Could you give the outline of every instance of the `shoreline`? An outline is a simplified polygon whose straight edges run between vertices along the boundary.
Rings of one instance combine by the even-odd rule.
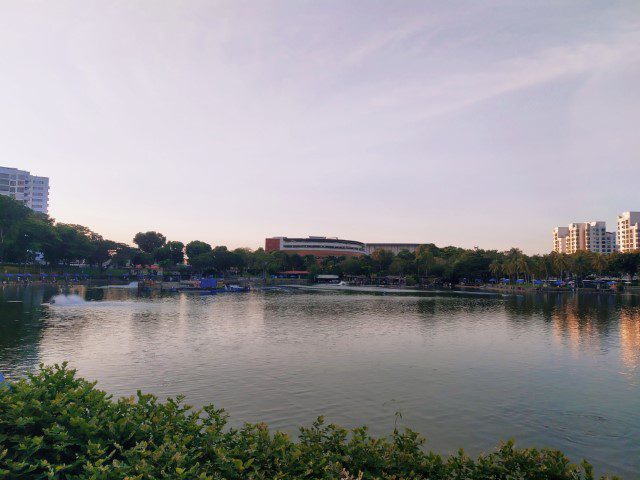
[[[613,289],[578,288],[574,289],[567,288],[547,287],[540,287],[540,288],[524,286],[502,286],[504,287],[494,286],[456,285],[456,288],[463,290],[471,290],[476,291],[478,290],[499,293],[508,294],[543,293],[560,293],[564,294],[571,293],[614,295],[640,295],[640,289],[626,289],[620,292]]]

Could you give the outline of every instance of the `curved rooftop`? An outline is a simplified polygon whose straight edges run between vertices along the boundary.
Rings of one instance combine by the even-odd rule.
[[[265,251],[281,251],[300,254],[301,255],[330,256],[346,256],[363,255],[366,253],[365,244],[362,242],[334,237],[325,237],[311,236],[306,238],[300,237],[274,237],[265,239]]]

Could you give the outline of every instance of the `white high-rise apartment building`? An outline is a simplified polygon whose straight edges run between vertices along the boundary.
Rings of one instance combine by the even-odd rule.
[[[618,216],[617,223],[617,239],[620,251],[624,253],[636,250],[640,250],[640,212],[632,212],[625,212]]]
[[[596,253],[610,254],[616,251],[616,233],[606,231],[606,223],[602,221],[593,221],[589,222],[572,223],[567,227],[556,227],[553,234],[554,240],[554,252],[571,254],[579,251],[590,251]]]
[[[553,251],[560,253],[567,253],[567,243],[569,232],[568,227],[555,227],[553,234]]]
[[[28,171],[19,170],[15,168],[5,167],[0,166],[0,194],[11,197],[23,203],[30,208],[35,211],[43,213],[48,213],[49,189],[49,177],[32,176]]]

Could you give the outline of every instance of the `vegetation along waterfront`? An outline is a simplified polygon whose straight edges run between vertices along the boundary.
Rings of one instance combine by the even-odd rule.
[[[0,136],[0,480],[298,480],[640,480],[640,135],[640,2],[529,2],[217,0],[145,1],[4,1],[0,13]]]
[[[309,427],[300,428],[299,436],[295,441],[283,433],[270,431],[266,424],[247,424],[241,429],[228,429],[225,411],[210,405],[194,411],[178,398],[161,402],[155,396],[138,392],[136,397],[115,400],[64,365],[42,368],[37,372],[8,386],[0,385],[0,475],[7,479],[34,478],[119,479],[195,478],[202,479],[408,479],[528,479],[585,480],[594,478],[592,466],[585,462],[575,466],[561,452],[547,449],[517,449],[512,442],[505,443],[492,453],[471,458],[462,451],[446,458],[423,450],[423,437],[412,431],[394,429],[389,438],[373,438],[364,427],[349,431],[334,425],[326,425],[321,417]]]
[[[284,271],[297,270],[308,271],[311,276],[321,273],[364,276],[397,275],[407,277],[407,284],[418,283],[420,279],[451,282],[499,279],[504,276],[512,281],[518,279],[524,280],[573,277],[580,279],[590,275],[626,276],[633,277],[640,269],[640,253],[616,253],[609,255],[580,252],[570,255],[554,253],[543,255],[526,255],[516,248],[506,251],[460,248],[452,246],[440,247],[430,244],[421,245],[416,252],[402,251],[398,255],[382,250],[357,257],[329,257],[318,259],[311,255],[303,256],[278,252],[266,252],[261,248],[254,251],[246,248],[228,249],[224,246],[213,246],[198,240],[186,243],[171,241],[159,232],[138,232],[133,239],[136,247],[110,240],[84,226],[72,224],[57,223],[47,215],[35,212],[7,197],[0,196],[0,261],[26,265],[35,263],[37,252],[42,254],[40,270],[64,268],[73,265],[82,265],[100,270],[123,268],[129,265],[147,266],[154,264],[166,269],[188,273],[223,274],[230,271],[254,275],[273,274]],[[185,253],[189,263],[184,263]]]

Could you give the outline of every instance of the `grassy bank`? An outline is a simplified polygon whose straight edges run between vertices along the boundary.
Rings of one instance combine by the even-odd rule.
[[[248,424],[240,430],[227,428],[225,412],[211,406],[195,411],[184,405],[180,399],[161,402],[153,396],[139,393],[135,398],[114,399],[64,366],[42,367],[28,378],[12,383],[11,388],[0,387],[0,478],[12,479],[49,478],[98,479],[145,479],[168,478],[209,479],[433,479],[539,479],[576,480],[593,478],[592,469],[586,462],[574,466],[560,451],[528,449],[517,450],[511,442],[500,446],[495,452],[472,459],[462,452],[447,458],[424,451],[422,437],[411,431],[395,431],[387,438],[372,438],[364,427],[349,432],[337,426],[325,425],[321,418],[309,428],[301,428],[299,438],[294,441],[284,433],[270,432],[265,424]]]

